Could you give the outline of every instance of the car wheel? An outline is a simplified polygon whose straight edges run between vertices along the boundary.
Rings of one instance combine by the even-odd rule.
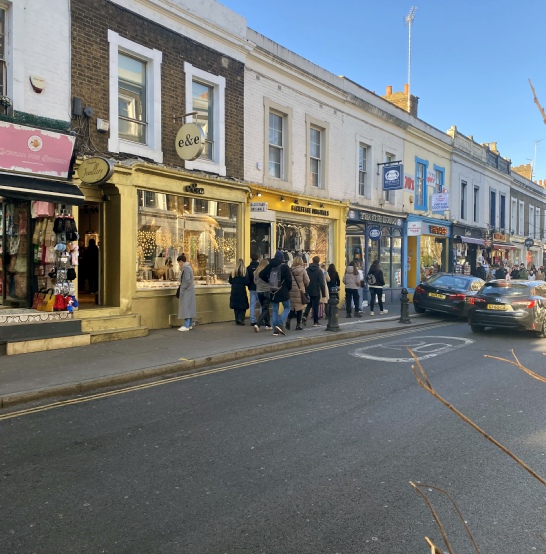
[[[484,327],[480,325],[472,324],[471,323],[471,328],[472,332],[476,333],[480,333],[484,331]]]
[[[426,309],[419,306],[415,304],[414,303],[414,308],[416,313],[421,314],[425,313],[426,311]]]

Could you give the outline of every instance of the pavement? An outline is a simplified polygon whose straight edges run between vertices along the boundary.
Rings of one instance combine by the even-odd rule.
[[[84,392],[202,368],[250,357],[297,348],[418,326],[438,323],[438,318],[413,313],[413,307],[409,305],[410,323],[400,323],[401,303],[384,306],[389,314],[370,316],[367,308],[364,317],[347,319],[343,310],[339,314],[340,332],[326,331],[327,319],[321,319],[321,327],[313,327],[312,320],[305,326],[303,331],[286,331],[286,336],[273,336],[272,331],[255,332],[247,318],[245,326],[239,326],[232,322],[215,323],[195,326],[190,332],[179,332],[176,328],[153,330],[145,337],[93,344],[86,346],[12,356],[0,357],[0,409],[45,398],[76,395]],[[293,319],[292,330],[296,326]]]

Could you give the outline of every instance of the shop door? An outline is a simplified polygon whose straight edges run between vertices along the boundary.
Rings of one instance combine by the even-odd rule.
[[[257,254],[259,260],[271,256],[271,224],[268,222],[261,222],[251,221],[250,238],[250,254]]]
[[[80,237],[79,242],[79,249],[80,255],[79,260],[78,283],[78,298],[81,308],[85,309],[101,304],[101,249],[100,251],[102,239],[100,231],[101,227],[100,214],[100,203],[96,202],[86,202],[83,206],[79,207],[78,220],[78,225]]]
[[[1,255],[0,279],[2,307],[25,308],[29,307],[30,289],[31,282],[30,277],[30,255],[31,245],[29,240],[30,228],[30,205],[28,201],[5,200],[0,206],[2,223],[0,227],[2,236],[0,241]]]

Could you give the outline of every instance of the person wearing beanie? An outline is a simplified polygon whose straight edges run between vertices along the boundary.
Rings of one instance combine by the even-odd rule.
[[[275,336],[282,335],[286,335],[284,328],[290,311],[290,291],[292,288],[292,278],[291,273],[287,265],[284,261],[284,254],[281,250],[277,250],[274,257],[264,269],[259,274],[259,278],[270,284],[270,299],[271,299],[273,334]],[[280,267],[280,282],[278,289],[270,279],[272,270]],[[281,303],[283,307],[283,312],[279,315],[279,306]],[[279,273],[275,270],[274,275]]]

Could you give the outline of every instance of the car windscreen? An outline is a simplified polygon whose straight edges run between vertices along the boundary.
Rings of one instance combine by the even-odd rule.
[[[451,288],[459,290],[466,290],[470,287],[471,280],[459,278],[455,276],[449,275],[443,275],[427,280],[426,283],[435,286],[439,286],[447,288]]]
[[[528,286],[524,285],[519,285],[515,284],[500,286],[493,284],[487,284],[480,290],[479,294],[487,295],[506,296],[522,296],[526,297],[530,295],[530,290]]]

